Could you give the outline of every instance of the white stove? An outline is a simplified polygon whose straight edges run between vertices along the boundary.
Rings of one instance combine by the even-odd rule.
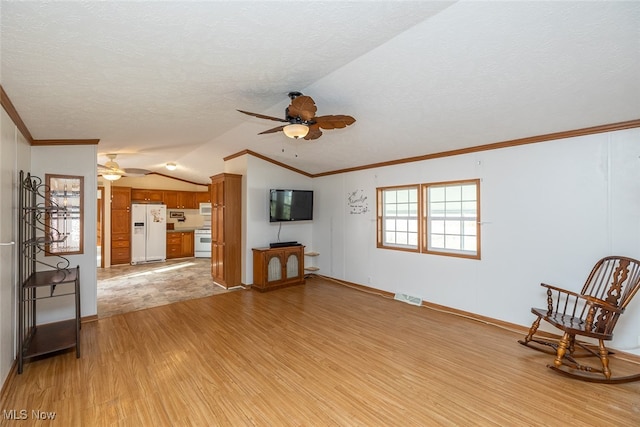
[[[211,258],[211,252],[212,248],[211,241],[211,215],[203,215],[203,224],[201,228],[194,231],[194,253],[195,257],[200,258]]]
[[[203,228],[201,229],[196,229],[194,232],[194,254],[196,258],[211,258],[211,228]]]

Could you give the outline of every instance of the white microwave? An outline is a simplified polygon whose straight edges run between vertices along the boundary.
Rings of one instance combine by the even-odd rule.
[[[209,217],[212,213],[212,204],[210,203],[199,203],[199,214],[202,215],[209,215]]]

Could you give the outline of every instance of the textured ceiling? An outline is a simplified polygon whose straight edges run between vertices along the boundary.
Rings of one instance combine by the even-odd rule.
[[[196,182],[207,182],[210,175],[223,171],[223,157],[248,149],[303,170],[316,173],[525,137],[640,118],[640,2],[500,2],[316,1],[87,2],[1,1],[1,83],[35,139],[100,139],[99,153],[120,153],[117,160],[121,167],[146,168]],[[281,134],[256,135],[275,123],[239,114],[236,108],[283,118],[292,89],[314,97],[320,114],[349,114],[358,121],[346,129],[326,131],[316,142],[297,142]],[[171,173],[161,167],[168,161],[178,162],[179,168]]]

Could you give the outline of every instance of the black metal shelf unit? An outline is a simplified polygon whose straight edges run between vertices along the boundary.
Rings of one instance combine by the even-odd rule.
[[[46,217],[52,213],[64,211],[66,207],[57,205],[46,200],[48,193],[46,185],[39,177],[20,171],[19,214],[18,241],[19,241],[18,282],[18,373],[22,373],[25,360],[34,357],[41,356],[75,347],[76,357],[80,357],[80,276],[79,265],[71,269],[69,259],[48,252],[48,245],[57,241],[55,237],[61,235],[50,224]],[[60,297],[73,297],[75,313],[74,318],[52,323],[38,325],[36,317],[36,305],[39,300]]]

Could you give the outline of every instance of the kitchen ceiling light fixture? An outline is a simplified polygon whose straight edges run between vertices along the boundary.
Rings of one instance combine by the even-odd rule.
[[[301,124],[291,124],[286,126],[282,130],[286,136],[294,139],[303,138],[308,134],[309,130],[308,126]]]
[[[177,164],[172,162],[166,164],[166,169],[170,170],[171,171],[175,170],[177,168]]]

